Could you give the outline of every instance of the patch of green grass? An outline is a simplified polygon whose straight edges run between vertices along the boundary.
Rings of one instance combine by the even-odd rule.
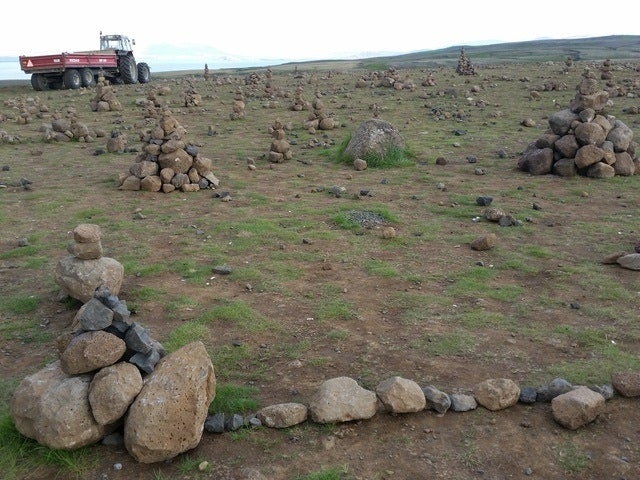
[[[206,341],[210,335],[210,331],[207,325],[206,325],[201,322],[192,320],[186,322],[171,330],[168,334],[166,339],[161,343],[168,353],[173,352],[186,345],[195,341]]]
[[[95,207],[84,209],[74,213],[73,218],[79,221],[95,223],[99,220],[106,220],[109,218],[105,215],[105,211],[101,208]]]
[[[254,353],[245,343],[239,346],[225,345],[216,348],[210,355],[214,366],[217,380],[221,381],[256,380],[266,381],[269,379],[266,373],[268,367],[266,363],[262,360],[262,356]]]
[[[195,300],[185,296],[181,296],[171,300],[167,303],[165,307],[168,314],[170,318],[175,318],[179,312],[186,310],[192,310],[199,307],[199,302]]]
[[[211,266],[203,264],[194,260],[178,260],[171,263],[169,267],[172,271],[180,275],[182,278],[190,283],[203,284],[212,276]]]
[[[521,253],[529,257],[540,259],[546,259],[555,257],[555,253],[546,248],[542,246],[538,245],[522,245],[519,249]]]
[[[184,454],[186,455],[181,456],[177,468],[178,472],[183,475],[186,475],[190,473],[195,473],[200,471],[199,467],[206,459],[202,457],[193,457],[188,454]],[[206,473],[212,470],[210,463],[201,473]]]
[[[583,471],[588,468],[590,460],[589,456],[577,445],[573,442],[569,440],[557,446],[556,450],[557,460],[560,466],[564,469],[565,473],[575,474]]]
[[[40,298],[34,295],[14,295],[12,296],[8,296],[0,299],[0,311],[7,313],[19,315],[33,313],[39,306],[40,302]]]
[[[165,272],[167,268],[165,264],[160,263],[146,264],[141,264],[138,259],[134,259],[122,262],[126,275],[134,275],[138,277],[148,277],[159,274]]]
[[[37,245],[29,245],[22,247],[17,247],[7,251],[0,253],[0,259],[9,259],[27,257],[32,257],[38,254],[42,250],[41,246]]]
[[[352,303],[344,299],[337,298],[325,301],[320,305],[318,306],[315,314],[315,318],[320,321],[341,321],[352,320],[358,317]]]
[[[324,467],[314,472],[304,475],[295,477],[295,480],[343,480],[347,478],[345,476],[348,472],[348,465],[338,466]]]
[[[72,450],[55,450],[41,445],[33,440],[23,436],[17,430],[9,414],[7,413],[0,416],[0,469],[5,480],[17,480],[25,478],[27,474],[33,474],[40,466],[52,466],[58,469],[61,476],[68,478],[83,478],[89,470],[99,463],[95,448],[89,447],[84,447]]]
[[[259,399],[257,398],[258,390],[256,387],[229,383],[220,383],[216,385],[216,391],[215,396],[208,409],[210,414],[221,413],[236,413],[245,414],[257,410],[260,405]]]
[[[339,329],[334,329],[324,334],[325,338],[332,340],[340,341],[341,340],[345,340],[349,338],[350,334],[348,331]]]
[[[390,265],[386,262],[381,260],[371,259],[365,261],[364,266],[365,270],[368,274],[387,278],[394,277],[398,276],[398,272],[396,268]]]
[[[166,292],[162,290],[152,287],[146,286],[131,290],[131,297],[138,301],[149,301],[156,300],[164,296]]]
[[[274,323],[252,308],[247,304],[240,300],[219,300],[217,304],[200,315],[197,320],[205,323],[220,322],[232,323],[245,330],[254,333],[277,327]]]
[[[473,309],[469,310],[464,310],[457,313],[454,318],[462,323],[465,327],[470,329],[483,328],[496,328],[507,329],[513,326],[515,322],[513,319],[502,313],[489,310],[477,309]]]
[[[612,344],[606,348],[601,348],[601,353],[596,353],[595,357],[567,362],[556,363],[547,367],[547,372],[554,377],[561,377],[566,379],[573,384],[580,385],[586,385],[604,383],[610,382],[611,374],[616,371],[632,370],[636,370],[640,369],[640,358],[633,354],[622,351],[616,346]]]
[[[437,356],[446,356],[467,354],[473,352],[476,346],[476,341],[473,335],[466,332],[455,332],[445,334],[425,335],[409,343],[409,347],[415,349],[422,351],[430,355]]]

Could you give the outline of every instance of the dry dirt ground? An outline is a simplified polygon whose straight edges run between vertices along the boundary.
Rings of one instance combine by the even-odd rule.
[[[261,89],[244,85],[245,73],[220,74],[206,83],[200,76],[154,77],[150,84],[117,86],[123,112],[93,113],[89,108],[90,90],[35,92],[26,86],[0,88],[0,129],[21,138],[21,143],[0,145],[1,180],[8,186],[0,190],[0,289],[6,299],[37,298],[36,310],[22,314],[3,302],[0,371],[8,392],[24,377],[55,358],[55,336],[67,329],[79,306],[60,302],[52,273],[78,223],[101,225],[105,255],[121,260],[127,270],[120,296],[135,309],[135,317],[161,341],[218,305],[245,304],[252,313],[244,322],[208,319],[201,337],[211,352],[219,383],[255,386],[260,405],[308,400],[323,380],[348,375],[369,389],[396,374],[450,392],[469,393],[481,379],[504,377],[535,387],[561,375],[574,383],[607,383],[612,370],[640,367],[640,330],[637,325],[640,288],[639,273],[600,263],[607,254],[632,251],[637,240],[638,176],[600,180],[582,178],[532,177],[515,169],[519,152],[546,129],[546,115],[569,104],[585,64],[563,74],[563,62],[543,64],[484,66],[472,77],[459,77],[452,68],[432,69],[437,86],[420,86],[428,71],[406,70],[416,89],[354,88],[364,70],[274,70],[274,83],[281,93],[269,100]],[[123,448],[96,446],[97,463],[78,476],[89,479],[251,479],[250,468],[269,479],[288,480],[333,468],[344,479],[640,479],[640,416],[637,399],[613,398],[597,421],[575,432],[554,423],[549,404],[519,405],[504,411],[437,414],[431,411],[395,416],[382,412],[368,421],[329,426],[307,423],[283,431],[264,429],[203,436],[199,447],[164,464],[138,465]],[[90,143],[44,143],[38,128],[47,118],[18,126],[14,106],[36,96],[53,111],[65,115],[71,107],[88,126],[126,132],[131,147],[140,147],[136,132],[148,123],[136,101],[164,85],[171,90],[159,99],[170,107],[202,153],[214,160],[215,172],[233,200],[224,203],[210,191],[168,194],[118,191],[115,178],[132,164],[136,153],[93,155],[107,140]],[[318,143],[338,144],[371,114],[372,104],[380,106],[380,117],[397,126],[414,152],[415,166],[362,172],[332,162]],[[302,85],[307,100],[319,91],[327,110],[341,122],[339,129],[311,134],[301,126],[309,112],[289,111],[296,85]],[[377,229],[343,228],[335,214],[350,211],[386,211],[398,237],[384,240]],[[264,158],[271,142],[267,129],[277,117],[290,124],[287,139],[295,140],[293,161],[272,165]],[[493,195],[494,203],[523,221],[521,227],[506,227],[474,218],[483,214],[474,201],[478,195]],[[638,119],[622,110],[640,103],[634,96],[614,98],[613,114],[637,132]],[[479,234],[496,232],[497,246],[488,252],[472,252],[468,243]],[[41,467],[19,473],[23,479],[68,478],[69,471]],[[229,121],[234,91],[241,85],[247,104],[245,119]],[[632,65],[618,65],[618,81],[637,86],[639,74]],[[182,105],[188,81],[204,98],[197,108]],[[543,91],[540,87],[548,79],[568,84],[566,90]],[[192,459],[210,462],[206,473],[185,467]],[[213,275],[212,265],[231,265],[231,276]],[[338,198],[328,192],[332,185],[344,186],[348,192]],[[29,238],[28,254],[20,254],[19,237]],[[29,189],[14,185],[24,176],[32,182]],[[256,171],[247,169],[246,158],[255,159]],[[525,118],[534,119],[536,127],[522,127]],[[530,99],[533,88],[541,92],[539,101]]]

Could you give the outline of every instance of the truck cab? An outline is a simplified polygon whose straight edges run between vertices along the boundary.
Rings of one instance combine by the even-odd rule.
[[[133,50],[132,46],[135,45],[135,40],[130,39],[126,36],[117,34],[111,35],[104,35],[100,31],[100,50],[119,50],[129,52]]]

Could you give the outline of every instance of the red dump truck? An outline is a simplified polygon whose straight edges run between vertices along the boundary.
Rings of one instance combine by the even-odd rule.
[[[76,89],[95,85],[97,76],[100,72],[108,79],[114,83],[132,84],[137,83],[148,83],[150,79],[150,69],[147,63],[136,63],[132,49],[136,42],[123,35],[104,35],[100,31],[100,50],[92,51],[35,56],[20,56],[19,60],[22,71],[31,75],[31,85],[37,91],[66,88]]]

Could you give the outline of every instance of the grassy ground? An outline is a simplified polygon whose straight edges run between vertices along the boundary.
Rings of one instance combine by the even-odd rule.
[[[124,111],[98,114],[89,110],[90,90],[34,92],[27,86],[0,87],[0,129],[20,138],[20,143],[0,145],[1,180],[7,187],[0,190],[0,339],[3,392],[0,402],[7,444],[6,478],[41,478],[56,473],[97,479],[120,462],[130,478],[242,478],[241,469],[251,467],[274,479],[393,478],[521,478],[530,468],[536,478],[631,478],[640,467],[640,453],[631,439],[638,433],[633,403],[618,398],[608,403],[607,414],[581,432],[564,432],[552,422],[548,406],[519,407],[495,414],[481,409],[465,415],[424,413],[404,417],[378,416],[369,422],[328,427],[306,424],[284,431],[244,430],[220,437],[205,436],[199,447],[168,464],[137,466],[121,448],[95,446],[61,460],[14,433],[8,420],[8,398],[21,379],[56,358],[54,338],[68,327],[79,306],[76,302],[59,302],[53,274],[57,260],[64,255],[70,232],[79,222],[100,224],[106,254],[126,266],[121,297],[170,352],[193,340],[205,341],[216,370],[219,395],[209,411],[254,411],[259,406],[290,401],[306,402],[321,382],[335,376],[352,376],[368,389],[394,374],[449,391],[470,392],[476,382],[493,377],[510,377],[524,385],[539,385],[560,375],[575,384],[608,383],[612,371],[640,368],[640,327],[636,324],[640,279],[636,273],[600,262],[607,254],[632,251],[637,238],[637,176],[603,180],[530,176],[515,169],[519,153],[546,130],[546,116],[570,102],[584,67],[597,69],[598,63],[577,62],[568,72],[562,62],[482,65],[475,77],[460,77],[449,67],[401,70],[415,89],[355,88],[356,81],[372,72],[355,66],[274,69],[275,96],[266,98],[263,82],[246,86],[244,74],[219,74],[207,82],[199,75],[161,77],[146,85],[123,85],[116,89]],[[107,141],[43,143],[39,125],[72,110],[90,127],[126,133],[130,146],[140,148],[137,132],[149,122],[137,100],[162,87],[169,87],[161,102],[169,106],[201,152],[214,160],[214,171],[233,200],[224,203],[210,191],[169,194],[119,191],[115,179],[134,162],[135,153],[93,155]],[[357,171],[333,160],[339,147],[372,112],[373,106],[402,133],[413,156],[409,166]],[[340,127],[310,134],[302,125],[309,113],[289,110],[298,84],[309,101],[317,94]],[[266,158],[270,143],[268,128],[278,118],[285,124],[295,157],[285,164],[269,164]],[[503,227],[483,220],[477,196],[492,195],[494,204],[524,222],[520,227]],[[379,228],[365,228],[353,221],[355,211],[377,215],[398,234],[384,239]],[[624,113],[638,98],[616,97],[611,112],[636,131],[639,118]],[[49,112],[23,126],[16,122],[22,107],[37,102],[47,105]],[[499,236],[496,248],[486,252],[471,251],[469,244],[477,235],[492,232]],[[630,65],[614,62],[617,82],[637,87],[638,74]],[[245,119],[230,121],[232,98],[240,86],[247,102]],[[184,107],[183,94],[191,84],[204,98],[198,107]],[[549,79],[565,82],[567,90],[542,91]],[[233,268],[230,275],[213,274],[212,267],[225,264]],[[429,73],[437,80],[437,86],[420,86]],[[520,122],[530,117],[537,125],[526,129]],[[33,181],[29,190],[19,185],[22,177]],[[341,196],[331,193],[334,186],[345,187]],[[530,90],[540,91],[540,100],[531,100]],[[247,169],[248,157],[256,163],[256,171]],[[206,459],[209,469],[197,470]]]

